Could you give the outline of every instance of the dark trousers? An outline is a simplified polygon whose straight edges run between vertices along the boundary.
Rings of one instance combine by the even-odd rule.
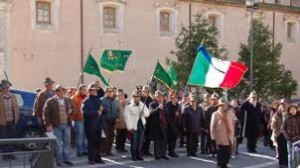
[[[144,134],[143,147],[143,153],[146,154],[144,153],[148,153],[150,152],[149,150],[151,142],[150,133],[150,128],[149,119],[147,119],[146,122]]]
[[[210,134],[211,133],[206,133],[206,149],[207,153],[216,154],[216,146],[215,141],[212,141]]]
[[[155,157],[161,158],[160,157],[166,156],[167,144],[167,133],[164,129],[164,131],[162,131],[162,138],[161,136],[158,140],[158,137],[155,141],[154,139],[154,153]]]
[[[180,146],[183,147],[185,143],[185,141],[186,133],[183,131],[182,131],[179,136],[181,137],[179,137],[180,139]]]
[[[202,154],[206,154],[208,152],[206,148],[206,145],[207,133],[203,131],[201,133],[201,152]]]
[[[100,151],[101,147],[101,133],[96,130],[90,129],[89,127],[85,127],[85,132],[87,140],[88,152],[88,160],[91,161],[101,160],[101,155]]]
[[[106,137],[101,144],[101,153],[103,153],[109,155],[112,153],[112,146],[114,139],[115,136],[114,131],[114,125],[110,124],[106,122],[104,122],[104,128],[106,136]]]
[[[226,146],[222,145],[218,145],[217,156],[217,165],[222,168],[227,168],[227,163],[228,165],[229,161],[231,154],[231,146],[229,145]]]
[[[116,132],[117,133],[116,138],[116,149],[119,150],[125,150],[125,145],[127,137],[127,129],[117,129]]]
[[[176,133],[172,132],[168,134],[168,152],[169,154],[173,154],[175,153],[175,149],[178,135]]]
[[[14,123],[15,122],[8,122],[7,121],[6,126],[0,126],[0,138],[16,138],[16,127]],[[12,152],[14,151],[14,147],[11,145],[3,145],[5,146],[0,146],[1,151],[4,153],[8,152]]]
[[[248,152],[255,152],[256,150],[257,138],[247,138],[247,146]]]
[[[144,126],[143,126],[141,121],[138,122],[138,127],[137,131],[133,131],[133,133],[131,143],[131,149],[130,147],[132,159],[135,159],[133,160],[140,158],[142,155],[142,148],[144,136]]]
[[[187,150],[187,154],[190,155],[196,155],[198,148],[199,139],[198,141],[199,134],[197,133],[195,133],[187,132],[186,136],[187,140],[186,144]]]
[[[288,155],[287,146],[287,142],[284,136],[282,135],[284,134],[280,134],[276,139],[278,147],[278,154],[279,166],[288,166]]]

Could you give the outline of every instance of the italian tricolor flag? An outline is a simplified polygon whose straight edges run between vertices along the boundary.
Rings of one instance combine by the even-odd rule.
[[[238,85],[244,74],[248,69],[244,64],[236,62],[230,61],[223,61],[219,59],[210,56],[205,47],[201,46],[198,49],[198,53],[195,61],[193,67],[192,71],[190,75],[188,83],[191,85],[202,86],[212,88],[218,88],[231,89]]]

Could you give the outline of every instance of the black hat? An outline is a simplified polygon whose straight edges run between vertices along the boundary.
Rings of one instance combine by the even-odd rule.
[[[53,84],[56,82],[51,79],[52,78],[46,77],[44,83],[43,82],[44,85]]]
[[[1,80],[1,85],[0,83],[1,87],[2,88],[7,88],[11,86],[11,83],[7,80]]]

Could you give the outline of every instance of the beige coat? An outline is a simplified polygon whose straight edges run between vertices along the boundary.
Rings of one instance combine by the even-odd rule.
[[[228,134],[224,122],[221,120],[222,114],[220,111],[217,111],[213,113],[211,121],[211,138],[216,141],[216,144],[219,145],[229,145],[233,144],[234,140],[234,124],[235,116],[233,112],[231,111],[226,112],[226,116],[231,130],[231,134],[229,136]]]
[[[2,94],[0,94],[0,124],[1,126],[5,126],[6,124],[6,120],[4,106],[4,99]],[[15,96],[16,95],[11,94],[12,103],[13,107],[13,111],[15,120],[15,125],[18,122],[19,118],[19,109],[17,100]]]

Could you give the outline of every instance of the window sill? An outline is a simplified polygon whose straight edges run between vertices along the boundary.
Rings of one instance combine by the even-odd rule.
[[[104,28],[103,32],[106,33],[110,33],[115,34],[120,33],[120,29],[118,28]]]
[[[173,37],[175,34],[176,33],[170,32],[160,32],[160,36],[169,37]]]
[[[295,44],[296,42],[296,40],[294,39],[287,39],[287,42],[290,44]]]
[[[35,24],[35,29],[38,30],[55,31],[57,31],[56,26],[52,24]]]

